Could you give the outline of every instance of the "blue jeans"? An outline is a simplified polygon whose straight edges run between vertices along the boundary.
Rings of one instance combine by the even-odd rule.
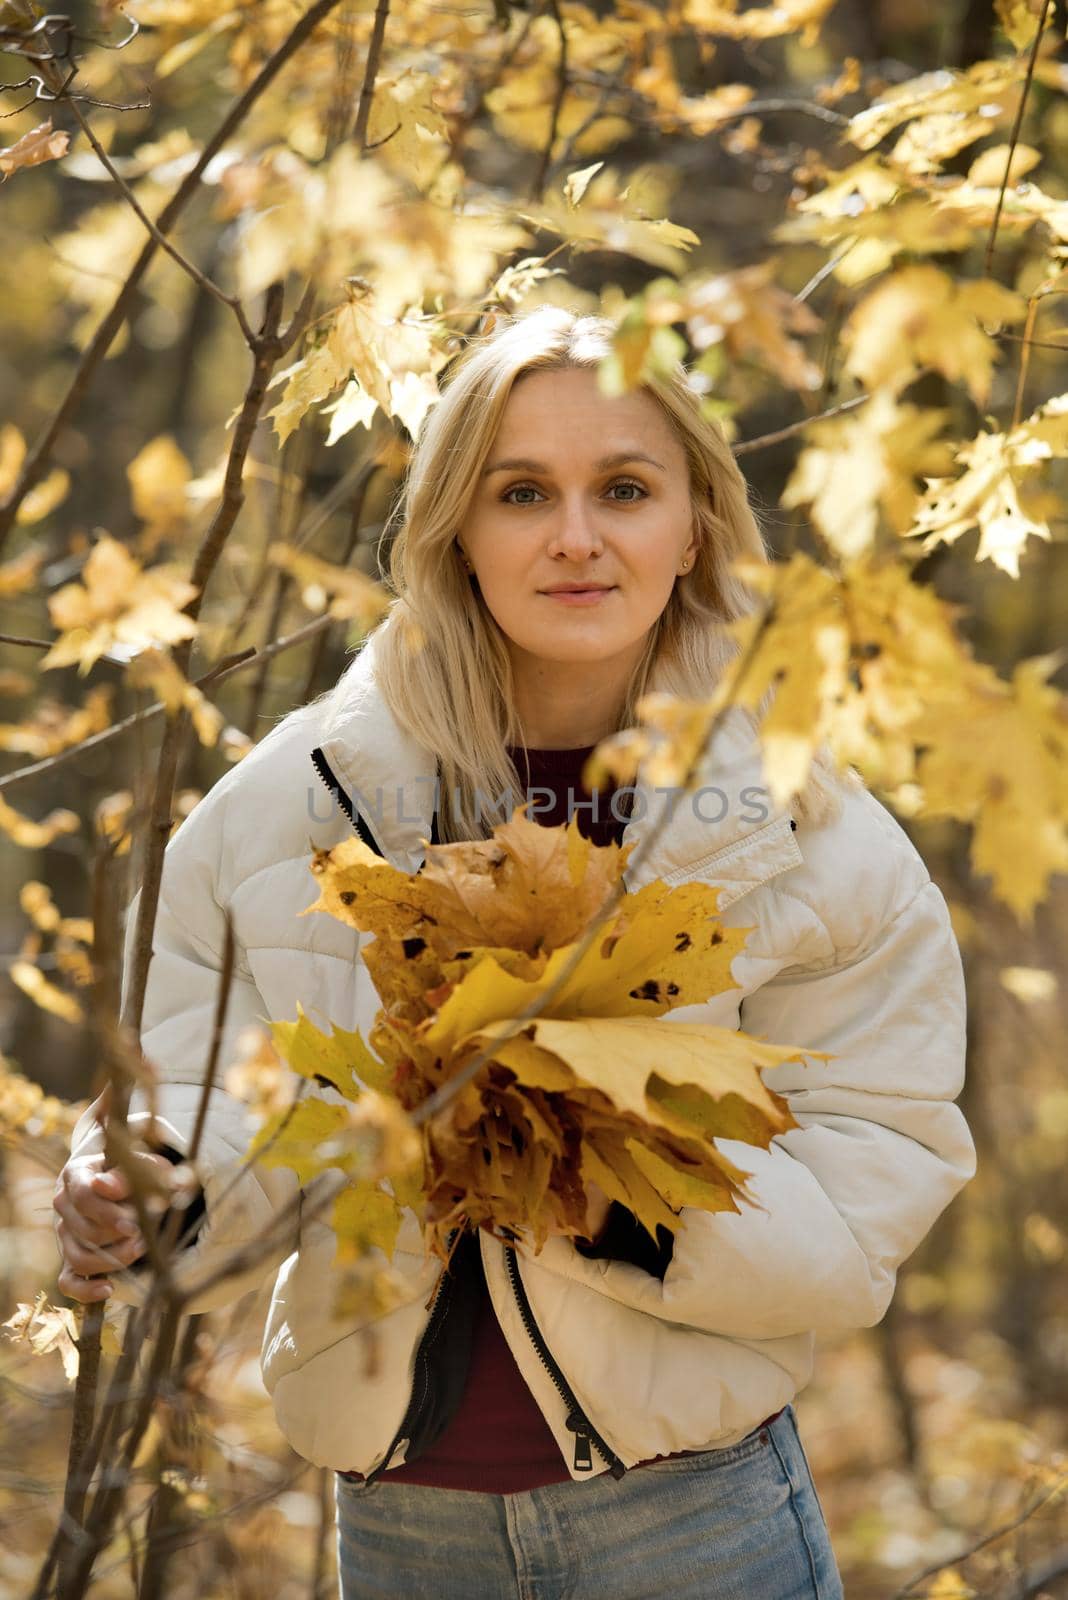
[[[337,1477],[339,1578],[343,1600],[635,1600],[843,1600],[842,1584],[791,1405],[776,1418],[734,1445],[634,1468],[618,1481],[605,1472],[589,1481],[573,1480],[508,1495],[389,1483],[388,1472],[369,1486]]]

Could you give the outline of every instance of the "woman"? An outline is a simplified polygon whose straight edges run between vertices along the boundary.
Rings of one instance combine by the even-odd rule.
[[[281,1429],[306,1459],[337,1470],[342,1594],[794,1600],[840,1596],[841,1584],[790,1403],[811,1375],[814,1334],[876,1324],[892,1296],[896,1270],[974,1171],[974,1149],[955,1099],[963,1083],[964,1001],[961,966],[944,901],[903,831],[866,791],[821,764],[789,808],[770,803],[751,719],[734,710],[716,732],[700,796],[670,794],[643,780],[593,811],[578,779],[592,746],[629,724],[643,692],[707,693],[729,656],[723,623],[751,603],[729,564],[766,557],[738,469],[718,427],[704,418],[682,368],[625,396],[604,397],[594,371],[609,338],[603,322],[544,307],[476,342],[428,419],[414,454],[390,567],[396,602],[331,693],[287,716],[197,807],[168,847],[142,1042],[159,1075],[157,1139],[177,1153],[186,1145],[197,1104],[228,910],[238,943],[227,1040],[255,1019],[295,1017],[298,1003],[319,1023],[368,1030],[379,1002],[359,957],[361,936],[327,916],[297,917],[316,896],[308,852],[358,831],[397,867],[417,872],[429,840],[483,838],[531,788],[538,821],[567,821],[569,785],[584,833],[637,844],[666,817],[655,845],[625,883],[631,892],[654,878],[720,885],[723,921],[754,930],[732,969],[738,988],[669,1014],[829,1052],[831,1059],[766,1072],[800,1123],[764,1150],[725,1140],[757,1204],[717,1215],[686,1207],[655,1249],[625,1208],[593,1195],[585,1240],[552,1236],[539,1254],[481,1232],[461,1237],[447,1273],[424,1254],[418,1218],[407,1212],[393,1262],[407,1286],[403,1302],[380,1317],[331,1317],[332,1230],[313,1219],[282,1250],[262,1358]],[[135,1293],[129,1273],[107,1271],[140,1255],[121,1174],[103,1172],[102,1130],[91,1109],[79,1125],[56,1199],[64,1292],[81,1300]],[[284,1169],[233,1175],[252,1132],[242,1106],[215,1089],[201,1152],[207,1223],[180,1263],[189,1284],[261,1230],[297,1183]],[[251,1286],[261,1270],[194,1299],[206,1310]]]

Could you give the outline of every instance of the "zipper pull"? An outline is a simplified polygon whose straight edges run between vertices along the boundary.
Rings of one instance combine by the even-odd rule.
[[[566,1420],[566,1427],[576,1434],[575,1444],[574,1467],[576,1471],[587,1471],[592,1469],[592,1457],[590,1445],[589,1425],[585,1417],[577,1411],[571,1413]]]

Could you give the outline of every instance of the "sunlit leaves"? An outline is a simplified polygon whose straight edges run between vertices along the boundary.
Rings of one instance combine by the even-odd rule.
[[[268,560],[292,575],[300,585],[302,602],[310,609],[316,611],[328,610],[338,620],[357,621],[364,632],[382,617],[389,608],[390,598],[384,587],[353,566],[343,568],[310,553],[279,542],[271,545],[268,551]]]
[[[126,469],[134,512],[147,525],[142,536],[143,546],[151,547],[158,538],[183,524],[187,510],[186,491],[192,477],[191,465],[171,435],[161,435],[147,443],[129,463]]]
[[[67,584],[48,599],[51,620],[61,635],[41,662],[44,668],[77,664],[82,675],[114,644],[136,650],[152,644],[176,642],[193,637],[197,626],[181,609],[196,595],[196,588],[165,566],[144,571],[127,549],[106,534],[95,543],[86,560],[81,581]]]
[[[0,149],[0,181],[4,181],[18,170],[61,158],[66,154],[69,144],[69,135],[66,131],[54,130],[50,117],[22,136],[11,145]]]
[[[357,425],[368,426],[378,407],[389,417],[396,416],[414,435],[428,409],[438,397],[435,374],[447,358],[440,344],[441,328],[434,318],[414,314],[398,320],[381,315],[368,295],[356,290],[326,321],[322,341],[290,367],[277,374],[269,387],[286,382],[281,400],[268,415],[273,418],[280,442],[284,442],[311,409],[346,385],[335,407],[324,408],[333,413],[329,436],[330,444]]]
[[[769,39],[800,31],[802,44],[813,44],[818,36],[820,26],[837,0],[778,0],[775,4],[755,5],[741,5],[738,0],[683,0],[683,16],[694,28],[735,39]]]
[[[11,1145],[22,1139],[44,1139],[54,1134],[69,1136],[78,1114],[78,1108],[45,1093],[39,1085],[16,1070],[7,1060],[0,1056],[0,1142]]]
[[[169,715],[174,716],[183,708],[189,712],[191,721],[201,743],[210,746],[216,743],[224,723],[223,713],[208,700],[201,690],[187,680],[172,658],[152,646],[139,651],[128,668],[128,681],[136,687],[150,689],[163,704]]]
[[[989,673],[975,682],[965,704],[933,703],[923,717],[927,743],[916,773],[925,814],[949,816],[974,823],[971,855],[974,871],[991,876],[997,894],[1024,920],[1029,921],[1051,874],[1068,872],[1068,698],[1047,680],[1064,659],[1060,653],[1019,663],[1008,686]]]
[[[944,542],[951,544],[975,527],[980,531],[976,560],[989,560],[1012,577],[1018,577],[1020,555],[1029,537],[1050,540],[1045,498],[1036,487],[1036,470],[1053,456],[1068,456],[1068,396],[1059,396],[1008,433],[984,432],[957,449],[955,460],[966,469],[958,479],[939,478],[931,482],[909,534],[922,537],[924,551]]]
[[[26,849],[40,849],[52,844],[57,837],[79,831],[80,823],[77,814],[66,808],[55,809],[41,822],[34,821],[18,812],[4,799],[0,796],[0,829],[15,843]]]
[[[870,550],[876,539],[881,517],[896,534],[908,531],[919,495],[918,476],[932,476],[945,470],[952,455],[951,445],[934,439],[948,420],[945,410],[897,402],[886,390],[879,390],[858,410],[811,425],[806,431],[806,442],[780,500],[785,507],[809,506],[814,523],[837,556],[851,558]]]
[[[906,386],[925,365],[933,367],[951,381],[963,381],[978,404],[986,402],[998,348],[986,329],[1020,321],[1026,313],[1022,296],[989,279],[958,282],[935,266],[921,264],[904,267],[876,285],[855,308],[843,332],[847,370],[870,388],[885,386],[894,394]]]
[[[67,1382],[74,1383],[78,1370],[78,1330],[74,1312],[70,1308],[53,1306],[48,1303],[46,1291],[42,1290],[37,1295],[33,1304],[19,1302],[14,1314],[1,1325],[10,1339],[27,1343],[35,1356],[57,1352],[60,1356]]]
[[[847,135],[855,145],[864,150],[873,149],[885,136],[903,123],[938,115],[960,118],[996,103],[1017,85],[1025,70],[1022,62],[1009,59],[979,62],[962,73],[941,68],[885,89],[878,101],[850,119]]]

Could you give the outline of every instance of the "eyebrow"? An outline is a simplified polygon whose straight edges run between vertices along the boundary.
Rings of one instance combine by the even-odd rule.
[[[551,470],[546,464],[529,458],[517,457],[504,459],[484,467],[481,477],[486,477],[492,474],[505,471],[528,471],[546,475]],[[644,462],[663,472],[667,470],[662,463],[646,453],[639,451],[624,450],[602,458],[593,464],[596,470],[601,471],[630,462]]]

